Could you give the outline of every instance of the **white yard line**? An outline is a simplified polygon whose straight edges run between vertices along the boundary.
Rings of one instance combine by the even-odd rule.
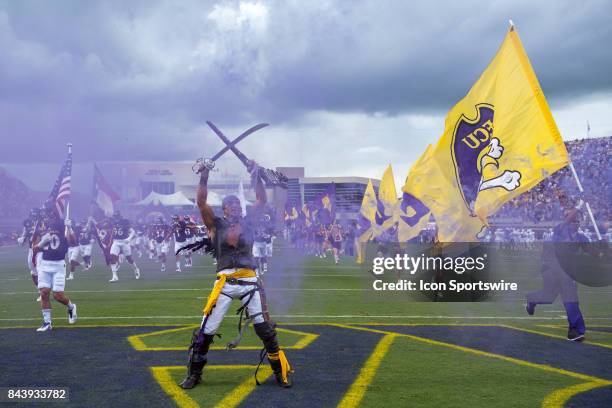
[[[68,290],[68,294],[81,293],[107,293],[130,292],[156,292],[179,291],[211,291],[210,287],[205,288],[171,288],[149,289],[126,289],[104,290]],[[266,291],[320,291],[324,292],[326,291],[330,292],[347,291],[368,291],[377,292],[372,289],[350,288],[266,288]],[[38,293],[33,291],[27,291],[23,292],[0,292],[0,295],[14,295],[27,294],[34,295]]]
[[[310,318],[325,319],[341,318],[352,319],[444,319],[453,320],[488,320],[492,319],[511,320],[565,320],[565,316],[556,318],[552,317],[511,316],[504,317],[500,316],[440,316],[432,315],[428,316],[418,315],[271,315],[271,317],[278,318],[301,318],[312,319]],[[149,320],[154,319],[201,319],[202,315],[188,315],[184,316],[93,316],[89,317],[83,316],[79,316],[79,320],[111,320],[115,319],[130,320],[145,319]],[[0,321],[39,321],[40,317],[34,318],[0,318]],[[589,320],[612,320],[612,317],[589,317]],[[227,315],[226,318],[236,318],[239,316]]]

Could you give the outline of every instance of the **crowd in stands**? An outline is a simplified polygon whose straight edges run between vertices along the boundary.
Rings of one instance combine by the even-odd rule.
[[[612,186],[612,136],[603,138],[581,139],[565,142],[568,152],[585,191],[584,198],[589,203],[599,224],[611,221]],[[578,197],[578,189],[570,169],[566,167],[540,183],[532,189],[507,203],[494,215],[493,219],[507,218],[527,224],[557,221],[561,219],[562,213],[557,194],[563,192],[570,197]]]
[[[34,202],[31,190],[22,182],[13,176],[0,166],[0,220],[13,219],[15,218],[20,219],[25,217],[29,211],[28,203]]]

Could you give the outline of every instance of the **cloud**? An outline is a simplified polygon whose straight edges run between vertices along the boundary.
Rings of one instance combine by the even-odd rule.
[[[357,175],[388,162],[405,162],[407,167],[441,132],[445,113],[465,94],[493,56],[507,29],[507,19],[513,17],[551,106],[575,122],[596,98],[598,106],[610,106],[612,54],[606,51],[612,35],[607,19],[612,11],[612,4],[604,1],[571,2],[565,1],[460,2],[443,1],[422,3],[391,1],[384,8],[376,1],[335,2],[331,1],[149,1],[45,2],[21,0],[0,2],[0,125],[4,149],[0,150],[0,162],[56,161],[69,141],[75,143],[75,160],[180,160],[218,150],[220,144],[203,123],[210,118],[233,137],[255,123],[265,121],[274,125],[244,142],[245,150],[270,166],[304,164],[315,174],[354,171]],[[382,149],[370,158],[379,164],[366,162],[358,150],[378,145]],[[601,129],[612,129],[609,119],[592,117],[591,122],[603,121]]]

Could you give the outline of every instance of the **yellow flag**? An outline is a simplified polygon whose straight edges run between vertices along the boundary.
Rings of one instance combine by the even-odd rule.
[[[381,180],[378,193],[378,199],[376,203],[376,210],[374,218],[374,237],[379,236],[383,232],[393,226],[396,221],[396,209],[398,202],[392,166],[388,165]]]
[[[359,215],[359,224],[360,228],[359,239],[360,242],[366,242],[371,239],[373,232],[373,226],[375,223],[375,217],[377,205],[376,195],[371,180],[369,180],[363,197]]]
[[[368,180],[368,183],[364,193],[358,219],[359,230],[355,247],[356,251],[356,263],[360,264],[364,262],[365,258],[365,244],[373,237],[373,225],[375,224],[376,204],[377,204],[376,195],[371,180]]]
[[[310,211],[306,202],[303,206],[302,209],[302,213],[304,214],[305,218],[305,225],[308,227],[312,226],[311,225],[311,220]]]
[[[396,209],[398,225],[398,242],[405,242],[418,236],[421,231],[426,227],[430,217],[430,210],[419,197],[423,195],[423,187],[427,188],[427,193],[430,195],[434,194],[439,197],[444,194],[443,190],[432,188],[428,180],[436,166],[432,158],[433,147],[428,144],[426,150],[411,168],[408,175],[404,186],[402,187],[403,195],[399,204]]]
[[[465,97],[452,108],[446,117],[444,133],[433,151],[433,157],[437,165],[428,181],[431,186],[446,188],[444,196],[425,197],[423,203],[429,207],[437,221],[440,241],[473,241],[487,221],[487,217],[495,212],[507,201],[530,189],[542,180],[568,164],[568,155],[543,93],[516,31],[511,28],[494,58]]]

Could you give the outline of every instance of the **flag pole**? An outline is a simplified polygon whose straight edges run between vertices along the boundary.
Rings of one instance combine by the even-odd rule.
[[[70,201],[68,198],[66,206],[66,210],[65,219],[67,220],[69,219],[70,211]],[[70,143],[67,143],[68,153],[70,156],[72,153],[72,143],[68,142]]]
[[[591,222],[593,226],[598,240],[602,239],[600,232],[589,204],[585,199],[584,202]],[[580,192],[583,196],[584,190],[581,183],[574,166],[570,158],[569,165],[574,178]]]

